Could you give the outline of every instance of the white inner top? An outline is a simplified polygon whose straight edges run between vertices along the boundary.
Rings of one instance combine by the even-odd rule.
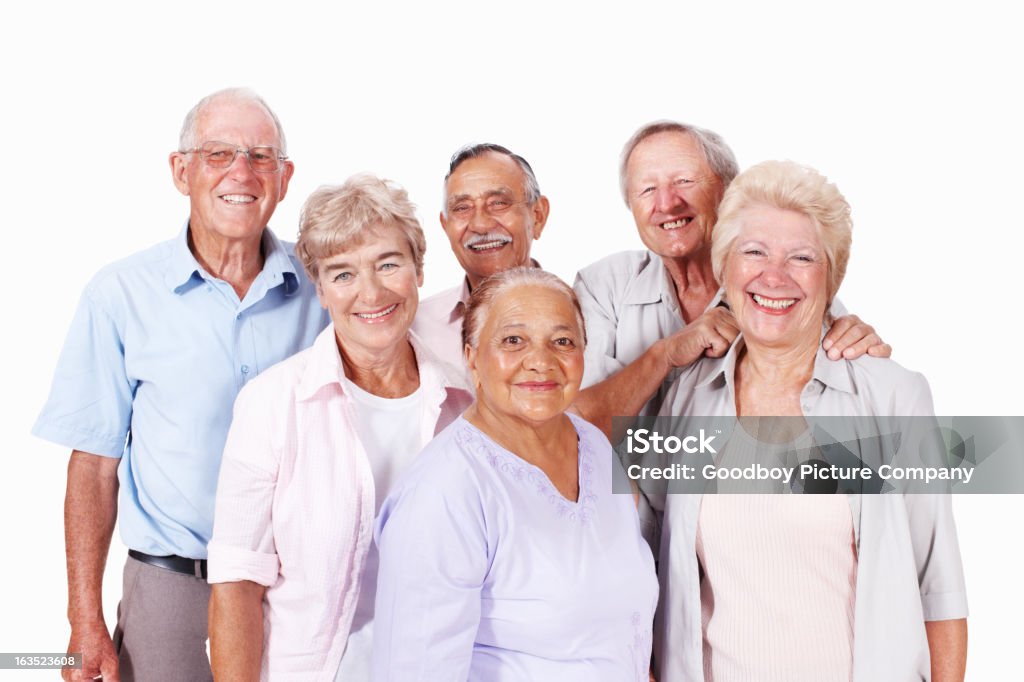
[[[419,452],[425,444],[418,429],[424,404],[424,395],[422,386],[408,396],[391,399],[369,393],[343,377],[342,382],[343,389],[352,399],[357,432],[370,464],[375,486],[375,514],[379,511],[392,486],[408,464]],[[373,616],[379,557],[375,542],[368,551],[360,582],[360,593],[347,644],[336,677],[337,682],[356,680],[369,680],[372,651]]]

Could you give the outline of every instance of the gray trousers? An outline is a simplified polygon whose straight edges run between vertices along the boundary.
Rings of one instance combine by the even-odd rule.
[[[212,674],[207,652],[209,585],[204,579],[148,565],[129,557],[124,568],[122,598],[118,608],[118,622],[112,639],[119,658],[121,682],[212,682]]]

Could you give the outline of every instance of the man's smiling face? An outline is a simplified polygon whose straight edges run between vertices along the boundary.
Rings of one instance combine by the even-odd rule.
[[[626,189],[628,202],[642,241],[651,251],[664,258],[686,258],[709,248],[711,232],[717,219],[717,209],[724,191],[721,181],[710,168],[697,141],[688,133],[673,131],[654,133],[638,143],[631,153],[626,166]]]
[[[453,171],[446,184],[446,210],[441,214],[440,219],[455,255],[473,287],[493,274],[515,267],[529,265],[531,243],[541,235],[547,216],[547,201],[543,196],[532,203],[528,203],[526,175],[514,159],[501,153],[491,152],[464,161]]]
[[[191,199],[190,229],[228,240],[247,240],[260,237],[280,201],[284,198],[294,167],[288,160],[278,171],[254,173],[245,154],[239,153],[227,168],[215,168],[206,164],[198,152],[186,153],[172,153],[172,168],[177,188]],[[211,101],[199,114],[196,125],[196,147],[213,140],[246,149],[259,146],[281,147],[281,142],[275,124],[269,113],[258,102],[226,98]]]

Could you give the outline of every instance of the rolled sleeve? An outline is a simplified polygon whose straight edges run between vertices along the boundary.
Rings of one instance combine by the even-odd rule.
[[[216,497],[213,537],[208,547],[208,582],[215,583],[249,580],[268,587],[274,584],[279,574],[280,565],[273,534],[272,511],[277,482],[279,455],[269,428],[272,410],[269,397],[249,389],[259,388],[261,384],[252,384],[241,392],[235,404],[234,416],[224,450]]]
[[[925,621],[931,621],[966,618],[968,614],[965,580],[950,496],[935,494],[912,494],[905,496],[912,543],[920,588],[923,613]]]
[[[208,550],[208,583],[234,582],[248,580],[267,587],[273,585],[279,575],[280,563],[277,554],[252,551],[237,547],[211,543]]]
[[[953,515],[951,493],[904,494],[912,545],[919,582],[924,620],[931,621],[966,618],[968,614],[965,580],[956,527]],[[937,428],[927,428],[922,420],[934,415],[933,402],[929,385],[924,375],[912,372],[899,399],[899,414],[913,418],[912,433],[908,439],[912,447],[911,457],[915,463],[938,465],[937,456],[945,450],[937,434]],[[935,440],[934,445],[929,445],[929,440]]]
[[[969,614],[966,593],[962,591],[949,593],[934,593],[922,596],[922,604],[925,621],[936,621],[966,618]]]
[[[78,450],[108,457],[122,457],[131,423],[134,385],[127,376],[122,332],[117,323],[97,298],[93,281],[87,288],[79,303],[57,365],[48,399],[32,430],[35,436]]]

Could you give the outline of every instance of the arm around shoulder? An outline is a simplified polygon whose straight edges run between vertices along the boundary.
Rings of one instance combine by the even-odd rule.
[[[612,434],[612,419],[616,416],[635,416],[661,385],[670,369],[665,359],[663,341],[658,341],[636,360],[598,383],[580,391],[572,408],[585,419],[596,426],[611,440],[616,434]]]

